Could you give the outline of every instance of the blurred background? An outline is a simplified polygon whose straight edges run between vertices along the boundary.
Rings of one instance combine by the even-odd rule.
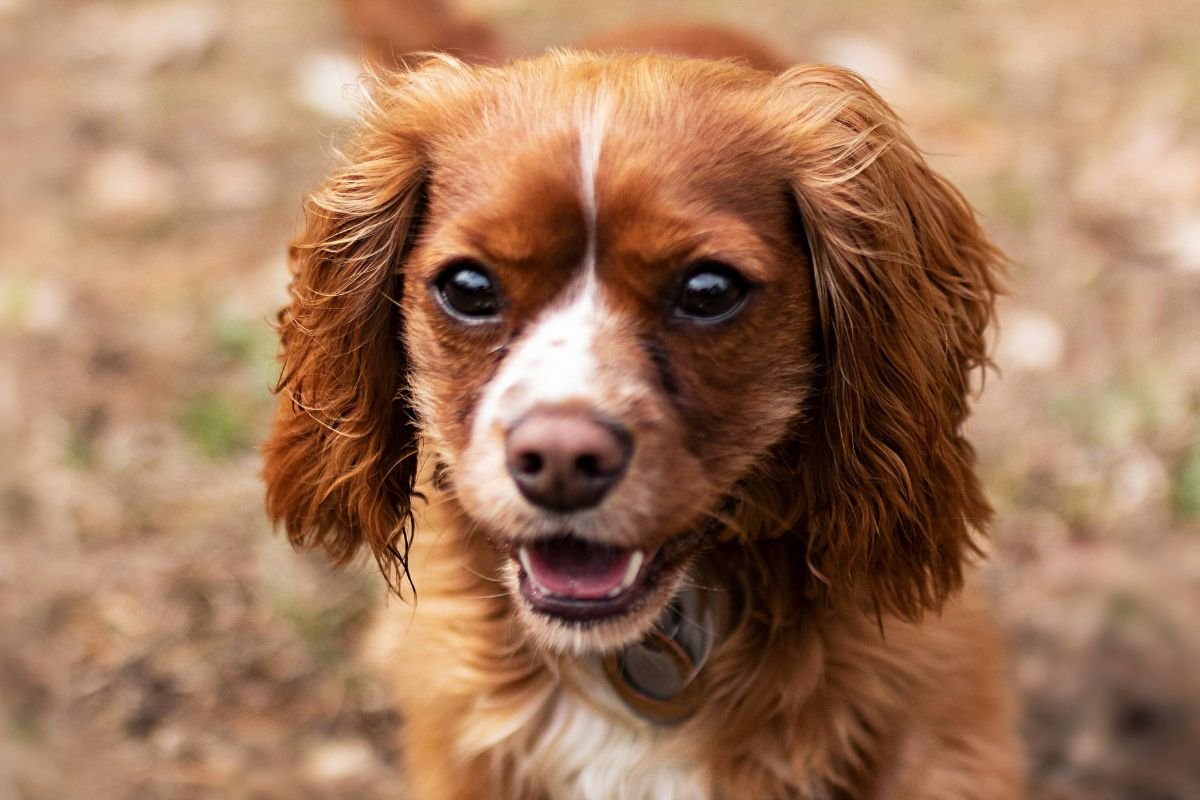
[[[0,0],[0,794],[0,798],[403,798],[395,741],[400,718],[354,654],[367,620],[385,596],[373,566],[333,574],[316,558],[294,554],[263,519],[257,448],[269,416],[275,342],[268,321],[285,297],[285,244],[298,225],[300,197],[331,167],[358,65],[334,0]],[[1192,0],[846,0],[839,2],[694,0],[685,17],[734,24],[799,60],[841,63],[862,71],[900,111],[935,164],[964,190],[1015,263],[992,375],[971,426],[997,513],[987,577],[1014,644],[1013,667],[1023,693],[1036,799],[1200,799],[1200,4]],[[517,53],[568,42],[633,20],[680,19],[683,12],[660,0],[554,3],[531,0],[460,0]]]

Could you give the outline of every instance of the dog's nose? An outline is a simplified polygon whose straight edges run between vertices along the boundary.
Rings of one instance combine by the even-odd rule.
[[[508,431],[506,443],[507,468],[521,492],[532,504],[555,511],[576,511],[595,506],[620,479],[627,467],[632,451],[632,441],[627,431],[620,427],[602,422],[583,412],[534,412],[519,421]]]

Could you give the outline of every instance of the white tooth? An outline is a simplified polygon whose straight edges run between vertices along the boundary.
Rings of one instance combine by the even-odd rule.
[[[636,550],[631,557],[625,574],[620,584],[608,593],[607,598],[615,597],[631,587],[639,574],[644,558],[644,551],[640,550]]]
[[[527,549],[524,545],[517,549],[517,557],[528,579],[540,590],[545,591],[545,587],[541,585],[530,565]]]

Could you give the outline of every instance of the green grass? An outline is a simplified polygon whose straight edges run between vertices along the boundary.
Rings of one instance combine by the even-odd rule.
[[[211,332],[212,351],[216,357],[223,361],[252,365],[267,361],[273,361],[275,348],[275,334],[265,321],[237,319],[226,317],[219,317],[213,321]]]
[[[1179,517],[1189,520],[1200,517],[1200,441],[1192,449],[1174,478],[1172,490],[1172,499],[1175,510]]]
[[[1011,178],[1001,178],[995,182],[992,192],[992,205],[1001,216],[1012,224],[1022,229],[1028,229],[1036,222],[1041,211],[1040,202],[1035,192],[1030,186]]]
[[[216,459],[229,457],[247,451],[254,441],[255,424],[246,408],[226,395],[213,392],[205,392],[193,396],[185,402],[179,418],[180,427],[193,445],[208,457]]]
[[[290,624],[316,663],[326,668],[335,666],[344,660],[346,655],[345,641],[353,629],[360,625],[374,606],[375,594],[371,585],[365,582],[362,586],[333,601],[317,603],[299,596],[276,597],[274,604],[276,613]]]
[[[69,431],[65,445],[65,460],[68,465],[76,469],[85,469],[92,466],[95,460],[95,450],[92,436],[85,430],[83,426],[75,425]]]
[[[266,397],[266,390],[274,385],[279,375],[279,365],[277,359],[278,340],[275,330],[263,319],[241,319],[226,317],[217,317],[212,323],[210,331],[210,353],[220,365],[238,367],[246,377],[247,390],[262,397]]]
[[[41,721],[33,709],[26,707],[19,707],[9,715],[7,727],[8,733],[14,740],[23,744],[35,744],[42,740],[43,736]]]
[[[1135,438],[1144,428],[1146,419],[1142,405],[1128,387],[1118,386],[1107,386],[1084,392],[1066,392],[1052,398],[1048,409],[1051,417],[1066,425],[1076,434],[1091,444],[1109,446],[1123,444]]]
[[[22,323],[27,315],[33,292],[33,287],[29,280],[21,276],[11,276],[0,282],[0,324],[11,325],[18,325]]]
[[[178,415],[178,423],[190,442],[202,453],[213,459],[227,458],[248,451],[261,434],[271,405],[268,389],[274,381],[278,371],[275,358],[276,336],[270,326],[263,320],[216,316],[209,327],[209,352],[215,365],[228,379],[223,390],[198,392],[185,400]]]
[[[1151,366],[1124,371],[1102,384],[1078,390],[1064,392],[1050,399],[1048,411],[1052,418],[1066,425],[1086,442],[1103,447],[1124,446],[1135,440],[1154,436],[1179,423],[1178,415],[1165,388],[1169,382]]]

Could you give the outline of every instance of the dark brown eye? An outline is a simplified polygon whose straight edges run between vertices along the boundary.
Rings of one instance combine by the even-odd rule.
[[[473,261],[461,261],[453,264],[442,271],[433,283],[444,308],[453,315],[473,321],[495,317],[499,314],[501,306],[499,287],[483,266]]]
[[[675,307],[675,315],[689,319],[708,321],[723,319],[733,314],[742,304],[748,292],[747,282],[734,270],[726,265],[714,262],[706,262],[695,266],[683,282]]]

